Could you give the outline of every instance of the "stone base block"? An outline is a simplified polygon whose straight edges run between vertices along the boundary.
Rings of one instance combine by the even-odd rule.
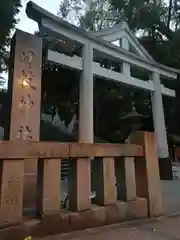
[[[120,201],[113,205],[104,207],[95,205],[92,205],[92,208],[89,210],[78,212],[61,211],[60,214],[44,216],[43,219],[26,221],[20,226],[0,231],[0,240],[10,240],[15,237],[20,240],[27,236],[38,237],[43,237],[49,235],[57,234],[62,233],[90,228],[93,228],[101,226],[125,221],[129,221],[142,218],[148,218],[147,204],[147,200],[143,198],[138,198],[134,201],[128,202],[122,202]]]

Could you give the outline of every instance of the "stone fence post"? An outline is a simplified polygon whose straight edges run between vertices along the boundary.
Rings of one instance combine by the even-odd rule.
[[[160,182],[159,169],[158,161],[157,148],[155,137],[154,133],[148,132],[136,132],[131,135],[129,139],[129,143],[133,144],[137,144],[142,146],[144,150],[144,158],[140,158],[135,161],[135,168],[136,186],[137,196],[142,197],[146,197],[148,201],[149,216],[152,217],[158,216],[162,215],[163,210],[162,207],[162,198]]]

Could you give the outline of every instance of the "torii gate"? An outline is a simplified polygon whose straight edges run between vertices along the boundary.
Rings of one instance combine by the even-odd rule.
[[[161,76],[171,79],[176,79],[180,71],[172,68],[161,65],[156,62],[152,58],[138,41],[134,35],[129,29],[126,23],[122,23],[117,26],[98,33],[87,32],[77,27],[66,22],[33,3],[29,2],[26,9],[27,15],[38,23],[40,32],[53,36],[62,40],[69,40],[82,47],[82,57],[75,56],[71,57],[64,54],[49,50],[47,58],[48,60],[69,68],[82,72],[80,81],[79,138],[80,142],[92,143],[94,139],[93,114],[93,77],[97,76],[104,79],[121,83],[151,92],[154,124],[157,142],[159,158],[168,158],[169,154],[167,140],[162,99],[162,94],[171,97],[175,97],[175,93],[172,89],[165,88],[161,82]],[[17,31],[15,36],[16,46],[14,53],[15,58],[13,75],[9,84],[9,88],[12,95],[11,119],[9,137],[12,140],[21,138],[23,134],[26,139],[39,140],[40,121],[41,71],[42,40],[40,37]],[[120,73],[103,67],[94,60],[97,55],[102,58],[107,57],[118,63],[122,63],[122,69]],[[132,77],[130,71],[132,65],[145,70],[149,75],[149,80],[145,81]],[[121,47],[116,46],[111,43],[116,40],[120,40]],[[27,79],[30,87],[25,93],[24,89],[27,83]],[[25,112],[21,111],[24,104],[29,110]],[[21,89],[19,86],[19,80],[21,80]],[[133,52],[128,51],[132,48]]]
[[[82,77],[80,83],[80,114],[79,137],[79,141],[84,142],[93,142],[94,129],[93,128],[93,76],[95,76],[140,88],[152,92],[152,104],[154,124],[158,148],[158,154],[160,158],[165,158],[169,157],[166,132],[162,99],[162,94],[173,97],[175,96],[175,91],[165,88],[161,83],[160,77],[164,76],[170,79],[176,79],[177,75],[180,71],[175,69],[164,66],[157,63],[152,58],[138,41],[132,32],[128,28],[127,24],[123,23],[118,26],[96,33],[89,33],[78,28],[64,21],[33,3],[29,2],[27,6],[27,13],[30,18],[38,22],[40,31],[47,34],[61,38],[69,39],[83,46],[82,58],[76,57],[70,57],[48,50],[48,60],[54,62],[58,63],[64,66],[82,71]],[[93,61],[93,55],[96,52],[102,56],[108,56],[118,62],[122,61],[122,72],[120,73],[101,67]],[[130,65],[134,65],[150,72],[150,77],[148,82],[133,78],[130,73]],[[121,48],[112,44],[113,41],[121,39]],[[130,45],[135,49],[136,54],[129,51]]]

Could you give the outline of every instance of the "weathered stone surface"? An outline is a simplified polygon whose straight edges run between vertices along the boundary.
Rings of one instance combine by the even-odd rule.
[[[94,205],[93,204],[92,209],[94,216],[95,220],[96,218],[97,223],[101,224],[100,225],[104,223],[106,220],[106,213],[105,208],[107,207],[96,206],[98,205]]]
[[[14,70],[10,74],[9,81],[8,85],[11,87],[7,88],[11,97],[10,121],[9,128],[5,134],[7,140],[35,140],[39,141],[40,127],[41,96],[41,76],[42,54],[42,39],[34,35],[18,30],[17,30],[14,37],[14,41],[12,46],[11,56],[13,65],[10,67]],[[31,207],[33,204],[35,207],[35,201],[34,194],[36,191],[36,184],[32,183],[33,182],[32,178],[36,180],[36,176],[30,175],[26,180],[26,188],[24,188],[24,195],[25,197],[24,202],[26,207]],[[37,175],[37,159],[33,161],[25,160],[25,171],[27,169],[27,174],[34,173]],[[27,198],[29,200],[26,202]],[[30,168],[32,171],[31,173]]]
[[[105,157],[107,158],[99,159],[95,159],[93,165],[94,163],[94,170],[96,170],[92,172],[93,178],[95,178],[95,183],[94,183],[96,190],[96,204],[105,206],[115,204],[117,199],[117,192],[115,182],[116,182],[115,175],[115,169],[114,158],[113,158]]]
[[[125,144],[112,144],[108,143],[102,144],[104,143],[98,144],[99,143],[94,144],[84,143],[71,143],[70,146],[70,157],[114,157],[125,156],[129,157],[139,156],[143,156],[143,154],[142,147],[137,145]]]
[[[91,193],[91,160],[88,158],[78,158],[78,159],[70,161],[69,174],[69,187],[68,185],[69,197],[70,200],[69,205],[69,209],[73,211],[82,211],[87,210],[91,208],[91,197],[90,199]]]
[[[126,194],[126,201],[131,201],[136,199],[136,187],[135,170],[135,166],[134,157],[128,158],[126,157],[124,160],[125,174],[125,178]]]
[[[1,164],[0,179],[0,211],[0,226],[2,226],[16,223],[20,223],[22,220],[23,197],[23,192],[24,170],[24,162],[25,161],[16,159],[17,160],[5,160],[0,163]]]
[[[128,205],[127,202],[119,201],[116,203],[117,209],[117,210],[119,214],[120,219],[122,219],[122,220],[126,218],[128,209]]]
[[[157,147],[155,139],[154,133],[148,132],[135,132],[129,139],[130,143],[135,143],[140,145],[143,147],[145,155],[144,158],[140,158],[135,160],[136,181],[137,189],[137,196],[147,198],[149,203],[149,214],[152,218],[154,216],[158,216],[162,215],[163,210],[162,209],[162,196],[160,183],[159,170],[157,151]]]
[[[93,204],[92,209],[84,211],[78,212],[69,212],[63,211],[58,215],[44,215],[43,219],[34,222],[26,221],[23,225],[4,231],[0,231],[0,240],[11,240],[15,235],[17,240],[22,240],[24,237],[29,235],[34,236],[44,236],[52,234],[56,234],[61,233],[90,228],[92,228],[104,225],[121,222],[125,220],[132,220],[142,218],[147,218],[147,203],[146,199],[138,198],[136,201],[128,202],[118,202],[111,206],[106,206],[106,207],[94,205]]]
[[[38,187],[37,208],[40,215],[52,214],[58,214],[60,211],[60,196],[61,190],[60,192],[61,172],[61,160],[59,159],[46,159],[42,160],[43,159],[39,160],[38,169]]]
[[[137,198],[137,200],[128,202],[127,205],[128,203],[127,210],[127,217],[131,219],[133,219],[146,218],[148,215],[148,208],[146,199],[142,198]]]

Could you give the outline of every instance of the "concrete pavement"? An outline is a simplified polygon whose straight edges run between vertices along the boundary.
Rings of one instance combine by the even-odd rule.
[[[150,221],[145,221],[147,220],[142,221],[124,224],[118,224],[100,228],[94,229],[88,229],[84,231],[80,231],[66,234],[51,236],[43,238],[33,239],[34,240],[69,240],[67,239],[76,240],[121,240],[119,239],[128,240],[180,240],[180,214],[169,217],[164,217],[155,219]]]

